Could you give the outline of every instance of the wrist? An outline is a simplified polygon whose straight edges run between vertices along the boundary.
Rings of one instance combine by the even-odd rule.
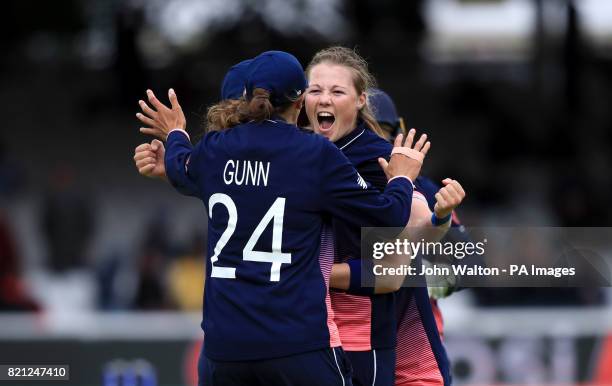
[[[439,226],[445,224],[450,221],[451,217],[451,213],[449,213],[445,216],[442,217],[438,216],[435,212],[432,214],[431,221],[434,226]]]

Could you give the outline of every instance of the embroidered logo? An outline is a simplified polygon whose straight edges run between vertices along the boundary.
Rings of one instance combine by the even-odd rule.
[[[357,181],[358,185],[364,189],[364,190],[368,188],[368,184],[367,183],[358,172],[358,176]]]

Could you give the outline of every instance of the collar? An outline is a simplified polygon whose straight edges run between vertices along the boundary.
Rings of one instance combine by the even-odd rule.
[[[349,146],[362,135],[365,133],[366,127],[365,122],[359,121],[354,130],[349,133],[335,142],[333,143],[341,150],[343,150]]]

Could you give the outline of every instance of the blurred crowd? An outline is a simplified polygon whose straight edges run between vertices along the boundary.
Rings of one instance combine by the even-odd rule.
[[[190,241],[183,245],[174,244],[168,237],[167,216],[163,211],[155,212],[140,231],[141,236],[136,253],[132,255],[126,251],[108,249],[101,258],[94,258],[91,253],[92,242],[96,236],[96,214],[98,209],[92,195],[80,189],[75,179],[74,170],[64,165],[52,174],[37,213],[37,230],[43,242],[44,257],[38,265],[28,267],[10,217],[5,210],[0,210],[0,311],[83,310],[176,310],[193,311],[201,309],[203,289],[205,232],[201,229],[194,229]],[[4,173],[0,179],[3,202],[8,202],[23,189],[19,181]],[[8,165],[3,158],[0,168]]]

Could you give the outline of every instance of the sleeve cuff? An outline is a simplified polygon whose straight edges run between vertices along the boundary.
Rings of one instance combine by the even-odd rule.
[[[414,190],[414,184],[412,180],[408,177],[403,175],[399,175],[399,176],[392,177],[388,182],[389,183],[395,179],[404,178],[409,181],[413,188]]]
[[[374,278],[372,274],[372,264],[371,260],[364,260],[356,258],[346,261],[350,268],[350,284],[347,293],[354,295],[369,296],[374,294]],[[371,275],[364,278],[366,283],[362,283],[362,277],[363,269],[366,269],[365,275]]]
[[[170,130],[168,134],[166,139],[174,132],[180,132],[184,134],[190,142],[191,141],[190,138],[189,134],[183,129],[178,128]]]

